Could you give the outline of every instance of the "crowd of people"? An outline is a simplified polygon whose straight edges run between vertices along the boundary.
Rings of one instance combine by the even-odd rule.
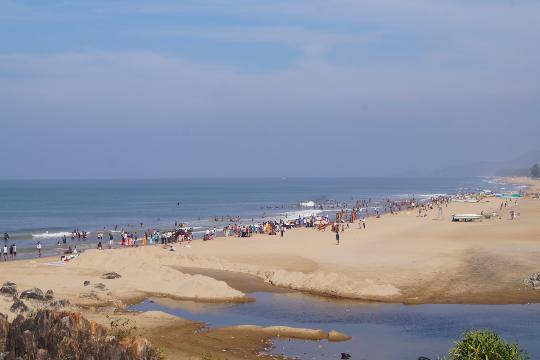
[[[282,238],[287,230],[300,227],[316,229],[320,231],[325,231],[329,228],[336,233],[336,240],[339,245],[339,233],[349,228],[350,224],[357,221],[361,229],[366,229],[366,217],[369,213],[365,210],[372,204],[371,198],[368,200],[358,201],[353,209],[342,209],[335,213],[335,220],[331,220],[329,215],[315,215],[301,216],[291,219],[285,218],[269,220],[251,224],[242,224],[239,216],[215,217],[215,222],[222,221],[226,218],[232,223],[222,228],[222,236],[227,237],[250,237],[254,234],[280,235]],[[144,231],[139,237],[140,232],[123,230],[118,232],[118,225],[114,225],[114,230],[108,231],[104,230],[96,233],[97,249],[104,250],[104,242],[108,237],[108,249],[115,248],[115,239],[119,247],[133,247],[160,244],[165,247],[173,243],[179,243],[189,247],[194,237],[193,229],[175,220],[174,229],[166,231],[156,229]],[[406,207],[415,206],[414,200],[392,201],[388,200],[379,207],[374,207],[373,215],[379,217],[381,213],[379,209],[383,208],[382,212],[396,213]],[[66,259],[78,254],[77,246],[74,242],[87,240],[90,233],[76,228],[69,234],[72,242],[63,252]],[[6,233],[4,236],[5,244],[1,251],[5,261],[16,258],[17,248],[15,244],[7,245],[10,236]],[[215,228],[205,230],[201,240],[207,241],[215,239],[219,231]],[[42,256],[42,244],[39,240],[36,244],[38,258]],[[68,237],[64,235],[57,241],[57,245],[67,244]],[[347,206],[343,203],[332,202],[328,207]],[[322,203],[314,208],[318,210],[322,208]],[[144,223],[140,223],[141,229]]]
[[[429,199],[418,200],[413,197],[399,200],[390,199],[374,202],[370,199],[357,201],[352,209],[342,208],[333,214],[325,214],[299,215],[295,218],[282,217],[278,219],[266,220],[257,223],[252,220],[252,224],[242,224],[240,217],[229,216],[226,218],[232,222],[220,229],[224,237],[237,237],[246,238],[257,234],[278,235],[283,237],[286,231],[295,228],[312,228],[319,231],[324,231],[328,229],[335,234],[336,244],[340,243],[340,233],[349,229],[351,224],[357,223],[359,229],[366,229],[367,218],[371,216],[377,218],[386,213],[396,216],[400,211],[417,210],[419,217],[426,217],[429,211],[438,209],[438,217],[442,218],[443,207],[448,205],[451,200],[450,196],[436,196]],[[97,233],[97,249],[104,250],[103,242],[108,238],[108,249],[115,248],[115,239],[119,247],[134,247],[150,245],[160,245],[171,250],[176,250],[170,245],[177,242],[189,248],[194,236],[194,231],[185,224],[175,221],[173,229],[164,231],[158,229],[148,230],[143,232],[135,228],[131,231],[123,230],[118,232],[116,224],[114,230],[108,231],[104,230]],[[8,248],[9,235],[5,232],[4,237],[5,242],[2,252],[4,260],[16,259],[17,247],[13,242]],[[71,233],[72,242],[87,239],[89,233],[75,228]],[[207,241],[215,239],[219,231],[215,228],[205,230],[201,240]],[[65,255],[78,254],[77,246],[73,244],[64,251]],[[42,254],[42,242],[37,242],[36,247],[40,258]],[[64,234],[61,240],[62,244],[67,244],[67,238]],[[519,213],[511,212],[512,219],[518,218]],[[214,217],[215,222],[223,221],[224,217]],[[501,208],[508,206],[508,202],[501,204]],[[319,209],[315,205],[314,212]],[[141,229],[144,223],[140,223]]]

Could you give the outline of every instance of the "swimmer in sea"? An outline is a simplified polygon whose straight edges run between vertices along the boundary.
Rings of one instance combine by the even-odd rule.
[[[36,247],[38,251],[38,257],[41,257],[41,251],[42,247],[41,242],[38,241]]]

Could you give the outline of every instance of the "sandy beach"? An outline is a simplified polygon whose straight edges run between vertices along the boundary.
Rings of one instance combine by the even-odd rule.
[[[354,223],[341,234],[340,246],[335,244],[334,233],[307,228],[288,230],[284,236],[255,235],[249,238],[226,237],[204,242],[196,240],[188,247],[177,245],[174,252],[155,246],[107,250],[89,250],[64,266],[53,266],[58,259],[47,258],[0,263],[0,282],[14,281],[20,291],[34,287],[53,290],[56,298],[69,299],[73,309],[82,311],[85,316],[105,324],[110,320],[104,315],[119,314],[137,319],[139,331],[176,358],[200,359],[202,348],[211,352],[226,346],[236,349],[228,354],[229,358],[242,358],[264,347],[266,339],[280,332],[294,337],[299,335],[294,330],[246,328],[213,329],[203,334],[193,333],[202,325],[157,312],[127,315],[121,311],[128,305],[150,297],[207,301],[250,301],[248,292],[276,287],[304,291],[321,295],[382,302],[421,303],[461,303],[496,304],[540,302],[540,292],[526,285],[523,280],[531,274],[539,271],[540,241],[540,200],[526,197],[500,211],[501,199],[489,197],[477,203],[451,203],[443,209],[443,219],[437,219],[437,210],[431,210],[426,217],[419,217],[415,210],[368,219],[366,230]],[[500,218],[468,223],[451,222],[451,215],[458,213],[479,213],[483,211],[500,213]],[[540,180],[513,178],[508,182],[526,184],[530,193],[540,191]],[[1,296],[0,312],[10,315],[11,298]],[[234,272],[250,275],[254,281],[234,281]],[[122,276],[116,279],[102,279],[105,272],[116,272]],[[180,345],[173,340],[174,333],[187,340]],[[231,333],[243,334],[235,340],[238,344],[230,344]],[[519,211],[520,217],[510,220],[510,210]]]

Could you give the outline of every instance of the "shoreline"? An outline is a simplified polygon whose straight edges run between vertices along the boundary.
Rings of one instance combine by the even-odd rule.
[[[361,293],[344,290],[322,289],[311,286],[318,274],[313,275],[312,269],[298,269],[262,268],[249,263],[239,266],[233,262],[220,260],[213,262],[203,256],[202,261],[196,261],[191,257],[186,258],[181,255],[179,261],[173,265],[177,267],[186,269],[185,273],[191,275],[203,274],[210,278],[220,278],[217,274],[213,277],[211,273],[220,271],[245,274],[258,278],[268,285],[267,290],[274,286],[279,291],[300,291],[315,295],[336,298],[355,299],[363,301],[411,304],[434,303],[473,303],[486,304],[495,303],[500,304],[539,301],[535,293],[506,297],[503,301],[499,295],[495,300],[492,296],[476,297],[470,297],[456,296],[452,299],[444,296],[433,296],[423,299],[419,299],[414,296],[401,296],[421,292],[412,286],[403,286],[401,291],[391,286],[382,286],[377,290],[386,290],[385,294],[378,293],[373,296],[373,292]],[[504,178],[507,183],[528,185],[528,190],[536,191],[540,188],[539,181],[527,178]],[[211,247],[214,242],[228,242],[242,240],[235,237],[220,236],[210,241],[193,241],[194,245]],[[14,260],[17,262],[36,261],[40,263],[55,262],[58,258],[54,256],[46,256],[39,258],[27,258]],[[149,245],[132,248],[118,246],[112,249],[105,249],[104,252],[113,251],[130,251],[134,249],[144,249],[161,248],[161,245]],[[275,273],[281,270],[300,278],[290,282],[285,281]],[[228,301],[232,299],[228,296],[221,298],[209,297],[211,298],[197,297],[198,301]],[[395,217],[388,213],[382,213],[379,220],[373,217],[367,218],[371,222]],[[191,299],[191,297],[174,296],[168,293],[159,293],[150,291],[149,294],[175,297],[179,299]],[[309,232],[313,229],[301,228],[293,228],[287,233]],[[265,234],[254,234],[249,239],[254,239],[269,237]],[[403,210],[397,216],[405,215],[410,216],[413,210]],[[84,257],[88,252],[96,251],[88,247],[80,256]],[[242,293],[239,298],[231,300],[242,302],[246,294]],[[350,285],[355,279],[346,279],[345,285]],[[181,252],[186,249],[177,244]],[[338,278],[347,275],[339,274]],[[311,234],[302,234],[307,237]],[[350,226],[355,227],[356,223]],[[14,262],[11,259],[8,263]],[[66,266],[71,266],[68,262]],[[370,284],[376,287],[376,284]]]
[[[115,229],[124,229],[129,233],[139,234],[139,243],[145,231],[150,232],[154,229],[159,229],[163,232],[174,228],[174,221],[170,219],[165,221],[158,218],[157,223],[149,222],[141,226],[134,220],[128,224],[84,227],[81,231],[88,230],[89,239],[70,239],[73,228],[80,228],[74,225],[38,228],[24,231],[25,236],[15,230],[11,234],[10,241],[18,244],[18,253],[26,259],[36,253],[35,245],[40,240],[44,251],[51,255],[59,254],[69,246],[76,246],[80,249],[94,249],[99,241],[95,235],[100,232],[106,234],[112,232],[115,236],[115,244],[119,244],[118,234],[122,231]],[[245,224],[259,223],[270,220],[289,219],[297,218],[294,214],[323,214],[333,216],[340,208],[342,202],[353,201],[352,197],[347,200],[343,200],[347,196],[342,196],[341,200],[322,200],[318,202],[298,200],[296,203],[284,202],[279,206],[271,206],[263,207],[248,214],[244,210],[241,218],[226,220],[231,215],[223,216],[212,216],[189,220],[183,219],[189,226],[193,225],[197,239],[201,240],[205,230],[217,227],[220,234],[223,226],[234,223]],[[375,208],[383,206],[384,200],[389,199],[398,201],[404,199],[404,193],[380,194],[373,198],[369,195],[358,197],[366,199],[370,197],[374,202],[367,205],[369,209],[360,214],[370,218],[375,215]],[[430,195],[438,195],[429,191],[416,189],[416,191],[405,196],[410,197],[415,197],[417,202],[427,201]],[[473,189],[467,187],[462,188],[457,186],[453,190],[445,189],[448,194],[455,194],[464,189]],[[480,179],[475,186],[477,190],[493,187],[487,184],[483,188]],[[324,208],[302,206],[303,203],[312,203],[323,206]],[[55,236],[55,234],[66,234],[68,243],[62,244],[61,235]],[[214,218],[221,218],[221,221],[213,222]],[[486,176],[482,182],[490,182]],[[107,244],[107,239],[103,239],[103,244]],[[265,212],[269,210],[273,210],[269,214]],[[353,204],[349,203],[349,209]],[[501,178],[490,178],[498,180]],[[492,184],[499,184],[497,181]]]
[[[357,222],[342,233],[340,245],[335,245],[334,233],[310,228],[298,228],[287,231],[284,237],[257,234],[249,238],[220,237],[210,241],[194,241],[189,248],[176,244],[177,250],[173,252],[156,245],[100,250],[88,249],[64,266],[47,266],[46,262],[56,262],[56,257],[0,262],[0,282],[14,281],[20,291],[36,287],[54,291],[55,297],[69,300],[74,310],[105,325],[110,322],[106,316],[118,316],[136,319],[141,334],[165,349],[169,355],[200,360],[202,348],[218,355],[232,334],[238,334],[238,349],[231,359],[253,356],[268,346],[269,333],[258,329],[211,329],[202,334],[197,330],[205,325],[156,312],[137,314],[125,312],[128,306],[152,297],[213,302],[250,302],[249,291],[300,291],[339,301],[366,301],[378,303],[427,304],[511,304],[540,303],[540,292],[524,284],[523,279],[540,270],[537,260],[540,255],[537,220],[540,215],[540,200],[527,197],[504,208],[500,218],[476,223],[454,223],[450,221],[451,213],[469,213],[499,209],[501,199],[489,198],[477,203],[450,203],[444,210],[443,219],[436,219],[436,210],[428,211],[427,217],[419,217],[415,211],[406,210],[394,215],[385,213],[379,218],[368,218],[366,229],[360,229]],[[0,295],[0,312],[14,316],[9,310],[11,299]],[[529,186],[525,192],[536,192],[540,187],[540,181],[524,179]],[[175,344],[173,334],[189,339],[190,344]],[[116,272],[122,276],[116,279],[102,279],[104,272]],[[519,211],[522,215],[516,220],[508,219],[508,211]],[[30,301],[29,306],[38,306]]]

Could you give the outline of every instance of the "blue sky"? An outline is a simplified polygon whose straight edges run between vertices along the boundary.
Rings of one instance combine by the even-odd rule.
[[[92,1],[0,0],[0,150],[1,178],[236,176],[368,176],[423,172],[466,161],[506,159],[537,148],[540,123],[540,3],[536,1],[457,0],[279,1],[121,1]]]

